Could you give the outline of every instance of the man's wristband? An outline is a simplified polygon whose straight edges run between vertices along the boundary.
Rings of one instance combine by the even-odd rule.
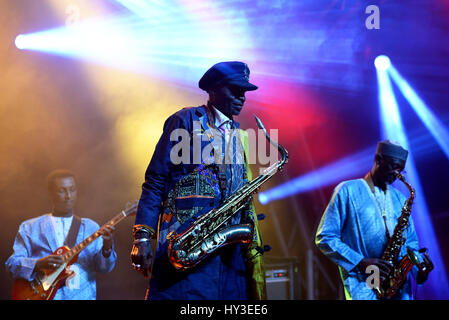
[[[135,239],[133,242],[133,244],[139,244],[145,242],[150,242],[150,239],[148,238],[141,238],[139,239]]]
[[[133,238],[134,240],[143,239],[151,239],[155,238],[155,234],[154,230],[151,227],[141,224],[137,225],[134,225],[133,228]]]

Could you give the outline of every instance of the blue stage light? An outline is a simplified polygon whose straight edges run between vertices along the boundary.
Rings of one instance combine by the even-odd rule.
[[[252,42],[247,21],[237,15],[238,10],[234,8],[223,8],[217,16],[216,4],[199,4],[192,1],[179,2],[175,1],[124,1],[119,1],[132,11],[121,16],[111,16],[81,21],[75,24],[18,36],[15,44],[21,49],[37,51],[93,62],[119,69],[146,74],[163,79],[189,85],[196,82],[209,67],[219,61],[241,60],[244,56],[246,61],[254,60],[254,54],[247,51],[252,49]]]
[[[397,101],[393,90],[391,81],[385,68],[376,68],[378,88],[378,97],[380,108],[379,119],[381,126],[381,130],[382,134],[387,133],[395,133],[396,141],[400,143],[407,140],[404,135],[404,131],[402,127],[402,123],[400,117]],[[383,67],[385,65],[382,63]]]
[[[391,61],[390,60],[387,56],[383,55],[377,56],[374,62],[375,66],[378,70],[384,71],[388,69],[391,65]]]
[[[270,200],[265,193],[260,193],[258,197],[260,203],[264,205],[268,203]]]
[[[310,191],[321,187],[325,187],[364,173],[368,171],[373,160],[373,153],[376,147],[374,146],[339,160],[329,165],[323,167],[299,177],[293,179],[281,185],[277,186],[259,194],[259,200],[261,204],[266,204],[272,201],[285,198],[292,195]]]
[[[114,18],[88,21],[74,25],[68,26],[17,36],[15,42],[16,46],[21,49],[31,50],[45,52],[64,56],[85,58],[97,61],[109,62],[126,61],[135,55],[135,50],[136,40],[131,34],[129,29],[123,28],[123,25],[129,24],[133,21],[129,19],[125,19]]]
[[[272,201],[279,200],[297,194],[314,190],[318,188],[330,186],[345,180],[363,175],[368,172],[374,159],[374,155],[376,148],[375,144],[370,147],[343,158],[323,167],[295,178],[287,182],[260,193],[258,197],[260,203],[265,205]],[[423,128],[417,128],[412,131],[410,135],[412,143],[416,148],[414,153],[424,157],[434,152],[439,147],[434,144],[427,143],[428,136]],[[402,186],[402,182],[397,184],[400,189]]]
[[[146,0],[114,0],[119,3],[138,16],[145,19],[152,24],[173,23],[179,24],[179,20],[183,16],[181,12],[182,8],[180,5],[178,5],[171,0],[158,1]],[[176,14],[177,12],[178,20],[175,20]]]
[[[416,231],[420,241],[420,245],[429,249],[433,261],[436,267],[426,284],[422,289],[424,296],[436,299],[448,298],[449,294],[449,285],[441,253],[425,198],[425,194],[420,182],[420,179],[414,163],[414,152],[410,149],[406,132],[404,127],[388,73],[392,70],[393,66],[391,65],[386,69],[376,67],[378,83],[380,114],[382,127],[381,134],[383,139],[388,139],[397,142],[409,151],[408,158],[406,164],[407,179],[413,187],[418,196],[415,199],[412,214]]]
[[[449,132],[435,115],[405,79],[402,77],[393,65],[388,71],[389,74],[401,91],[401,92],[413,108],[426,127],[431,133],[436,140],[448,159],[449,159]]]

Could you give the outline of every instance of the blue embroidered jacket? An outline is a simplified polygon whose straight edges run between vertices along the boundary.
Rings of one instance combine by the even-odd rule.
[[[152,270],[152,276],[148,298],[155,299],[247,299],[247,274],[242,248],[241,244],[233,244],[221,249],[192,270],[184,271],[176,271],[168,261],[167,254],[168,242],[165,237],[172,231],[179,233],[186,229],[197,217],[220,205],[222,198],[217,172],[212,165],[206,165],[204,159],[199,159],[199,149],[195,149],[195,143],[200,143],[201,152],[214,140],[214,136],[208,135],[209,139],[196,137],[212,131],[213,127],[205,105],[180,110],[168,118],[164,125],[163,133],[158,143],[146,172],[136,218],[135,224],[144,224],[158,231],[158,242]],[[188,163],[174,164],[170,156],[170,152],[178,152],[180,140],[176,133],[175,129],[185,129],[189,134],[190,141],[189,146]],[[254,214],[243,215],[254,221]],[[246,178],[246,168],[242,179]],[[236,129],[240,125],[234,122]],[[183,149],[181,153],[187,150]]]

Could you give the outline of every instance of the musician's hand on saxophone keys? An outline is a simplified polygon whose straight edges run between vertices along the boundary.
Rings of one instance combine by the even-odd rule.
[[[366,272],[367,267],[371,266],[375,266],[379,269],[379,273],[380,281],[382,282],[389,275],[392,270],[393,266],[387,261],[377,258],[363,258],[357,266],[357,269],[363,274],[367,273]]]
[[[428,276],[430,272],[434,269],[434,267],[433,263],[428,254],[426,248],[423,248],[418,251],[423,254],[422,255],[423,260],[419,265],[419,267],[417,279],[418,284],[422,284],[427,281]]]

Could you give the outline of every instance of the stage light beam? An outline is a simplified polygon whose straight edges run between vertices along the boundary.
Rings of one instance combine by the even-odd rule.
[[[265,205],[272,201],[283,199],[290,196],[329,186],[336,183],[365,174],[369,169],[371,164],[374,159],[374,155],[376,148],[376,144],[370,147],[335,161],[334,162],[300,176],[260,193],[258,197],[261,204]],[[419,127],[410,132],[411,144],[416,146],[413,154],[425,157],[426,155],[434,153],[438,149],[438,145],[427,143],[428,135],[423,127]],[[398,187],[402,188],[402,183],[398,183]],[[445,119],[444,124],[448,123],[449,119]]]
[[[240,60],[244,55],[246,62],[255,60],[252,39],[249,32],[250,27],[247,20],[237,15],[238,10],[232,7],[222,7],[218,4],[209,4],[202,10],[198,10],[198,3],[188,1],[180,3],[174,0],[158,2],[139,0],[124,0],[119,1],[132,11],[119,16],[107,16],[80,21],[73,25],[65,25],[53,29],[18,35],[14,41],[18,49],[36,51],[93,62],[110,67],[149,75],[178,83],[189,85],[201,77],[205,70],[218,61]]]
[[[405,79],[401,76],[396,68],[393,65],[388,71],[389,74],[401,91],[401,92],[410,104],[418,116],[437,142],[449,160],[449,132],[437,117]]]
[[[369,168],[370,164],[373,159],[373,150],[375,150],[375,146],[341,159],[333,163],[293,179],[281,185],[272,188],[264,192],[259,193],[258,197],[261,204],[265,205],[272,201],[285,198],[297,194],[306,192],[331,185],[358,175],[366,173]]]
[[[416,231],[420,241],[420,245],[428,248],[434,262],[435,268],[426,284],[422,289],[425,297],[438,299],[447,298],[449,295],[449,285],[441,253],[425,198],[425,194],[420,182],[420,179],[416,167],[414,163],[413,150],[410,149],[405,129],[401,117],[388,72],[394,67],[390,64],[385,70],[385,66],[382,61],[380,68],[376,65],[377,80],[378,81],[380,117],[381,125],[381,135],[383,139],[388,139],[397,142],[409,151],[408,157],[406,165],[407,178],[419,196],[415,198],[412,214]]]

